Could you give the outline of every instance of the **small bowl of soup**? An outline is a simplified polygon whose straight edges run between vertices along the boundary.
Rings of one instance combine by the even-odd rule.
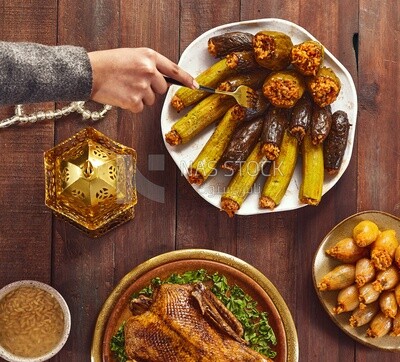
[[[61,350],[68,338],[70,332],[71,322],[70,312],[67,304],[59,292],[49,285],[34,280],[24,280],[8,284],[0,290],[0,357],[10,362],[43,362],[51,358]]]

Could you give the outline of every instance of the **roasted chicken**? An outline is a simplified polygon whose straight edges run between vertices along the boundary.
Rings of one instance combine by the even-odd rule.
[[[193,361],[212,362],[224,361],[259,362],[273,362],[271,360],[248,347],[242,338],[243,330],[241,325],[234,316],[202,283],[181,285],[173,284],[163,284],[156,290],[152,299],[142,297],[132,300],[130,305],[133,315],[127,321],[124,328],[126,354],[132,361],[141,362],[149,361],[154,362],[189,362]]]

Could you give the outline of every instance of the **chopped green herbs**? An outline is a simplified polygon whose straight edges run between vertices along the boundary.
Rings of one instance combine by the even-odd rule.
[[[277,342],[274,332],[269,324],[267,312],[260,312],[257,308],[257,302],[244,292],[241,288],[236,285],[230,286],[227,281],[226,277],[217,273],[210,274],[204,269],[190,271],[180,274],[173,274],[166,279],[154,278],[149,285],[133,295],[132,297],[136,297],[141,294],[151,298],[155,287],[165,283],[180,284],[184,284],[202,282],[210,285],[211,290],[236,317],[242,323],[244,330],[244,339],[249,342],[251,348],[271,358],[276,357],[276,352],[272,350],[271,346],[275,346]],[[125,362],[127,359],[124,349],[124,343],[123,324],[111,340],[111,349],[114,353],[117,362]]]
[[[119,328],[115,335],[112,338],[110,344],[110,348],[117,362],[126,362],[127,358],[124,345],[125,345],[124,331],[124,327],[125,323],[123,323]]]

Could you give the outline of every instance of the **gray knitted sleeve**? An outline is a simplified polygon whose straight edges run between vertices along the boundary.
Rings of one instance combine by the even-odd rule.
[[[92,70],[87,53],[82,47],[68,46],[49,46],[33,43],[22,43],[0,42],[0,104],[13,104],[32,103],[50,101],[67,101],[88,100],[91,94],[92,82]]]

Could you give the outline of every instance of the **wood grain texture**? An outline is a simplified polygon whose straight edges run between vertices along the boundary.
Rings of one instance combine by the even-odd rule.
[[[398,46],[399,39],[398,31],[400,3],[391,1],[386,1],[379,4],[364,0],[360,0],[359,25],[360,30],[359,57],[359,111],[358,150],[359,169],[357,186],[358,194],[358,209],[362,210],[375,209],[385,211],[400,216],[400,206],[398,197],[400,190],[399,158],[400,150],[400,142],[397,135],[400,131],[400,125],[398,121],[400,68]],[[356,354],[356,361],[395,361],[399,356],[359,347]]]
[[[35,41],[47,44],[73,44],[85,47],[88,51],[118,47],[150,47],[177,62],[184,49],[199,35],[216,26],[236,21],[266,18],[282,18],[299,24],[320,40],[342,63],[350,72],[358,88],[359,108],[355,146],[350,164],[340,181],[324,196],[320,205],[277,214],[228,217],[200,197],[180,173],[164,146],[159,122],[164,96],[158,96],[155,106],[147,107],[141,115],[114,109],[94,127],[113,139],[136,150],[138,155],[137,174],[138,202],[134,219],[96,240],[89,238],[64,221],[54,218],[44,204],[43,151],[71,136],[89,124],[76,115],[71,115],[59,121],[0,130],[0,204],[0,287],[14,280],[32,278],[53,284],[67,300],[71,310],[73,327],[67,344],[52,361],[88,361],[94,325],[102,305],[111,291],[122,277],[140,263],[154,256],[176,249],[203,248],[221,251],[235,255],[256,267],[274,283],[289,306],[298,331],[301,362],[393,361],[397,355],[367,348],[347,337],[330,319],[324,311],[315,293],[311,273],[314,253],[325,234],[338,222],[357,211],[369,209],[378,209],[400,216],[400,205],[398,201],[400,172],[398,157],[400,150],[398,113],[399,83],[398,27],[400,5],[393,1],[374,2],[361,0],[355,2],[311,0],[286,1],[276,0],[235,0],[218,2],[211,0],[97,0],[91,1],[69,0],[0,0],[0,39],[11,41]],[[1,118],[10,116],[13,107],[0,107]],[[44,105],[28,105],[27,110],[54,107],[52,103]],[[353,42],[358,39],[358,64]],[[87,106],[95,108],[100,106],[90,101]]]
[[[53,145],[53,127],[51,122],[47,122],[34,127],[30,126],[18,127],[0,130],[0,163],[1,167],[0,178],[0,203],[1,207],[0,216],[0,286],[21,279],[34,279],[46,282],[51,282],[51,213],[44,205],[44,174],[42,153]],[[40,42],[46,44],[54,44],[56,39],[56,1],[46,0],[41,3],[30,1],[0,1],[0,29],[1,39],[7,41],[27,41]],[[13,115],[14,111],[13,107],[0,107],[0,118],[7,118]],[[29,106],[23,107],[27,113],[37,110],[39,106]],[[41,106],[52,108],[52,103]]]
[[[53,256],[53,276],[54,284],[64,296],[71,309],[72,326],[71,335],[63,349],[53,360],[57,361],[86,361],[89,355],[94,325],[101,306],[115,283],[114,274],[114,256],[116,239],[102,238],[95,240],[88,237],[64,221],[55,218],[53,226],[53,237],[54,241]],[[60,0],[58,4],[58,27],[57,40],[58,44],[71,44],[81,46],[88,50],[113,48],[119,46],[119,20],[120,6],[119,1],[86,1]],[[95,125],[83,121],[79,115],[74,114],[62,119],[56,126],[55,139],[56,144],[65,140],[87,126],[91,125],[113,139],[118,140],[117,123],[117,110],[112,110],[106,118]],[[94,109],[102,107],[88,101],[88,107]],[[126,228],[122,228],[118,231],[123,234]]]

